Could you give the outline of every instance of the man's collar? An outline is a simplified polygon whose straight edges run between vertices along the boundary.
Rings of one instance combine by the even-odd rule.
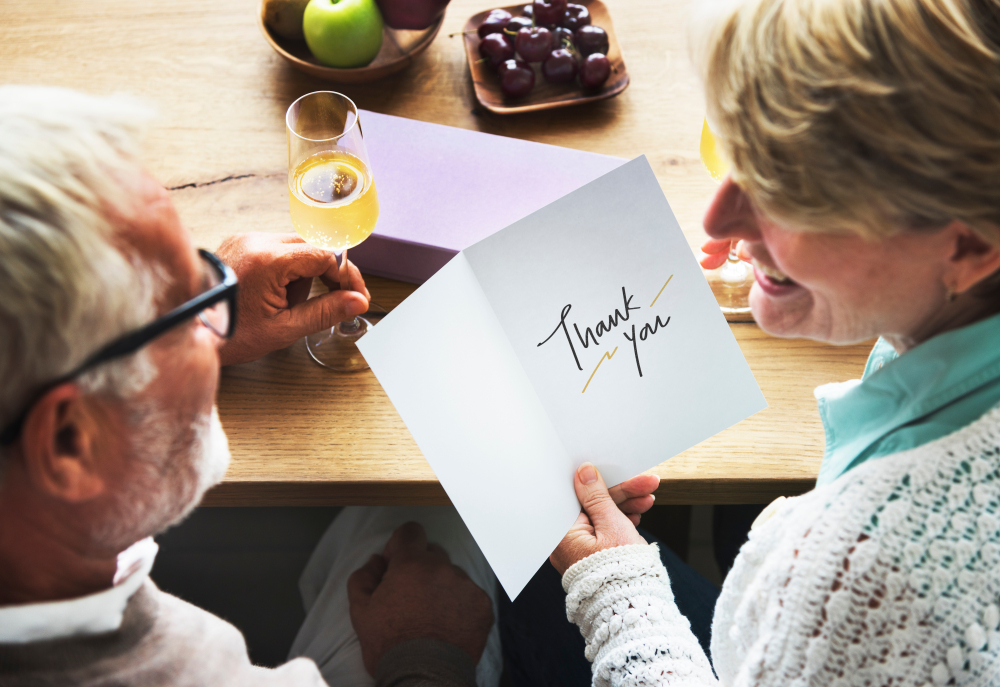
[[[119,554],[117,571],[112,588],[76,599],[9,606],[0,606],[0,643],[17,644],[52,640],[74,636],[98,634],[115,631],[120,627],[127,604],[149,576],[159,546],[149,537],[138,542]]]

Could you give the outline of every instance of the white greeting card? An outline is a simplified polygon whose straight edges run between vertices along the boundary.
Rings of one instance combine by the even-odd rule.
[[[363,353],[510,597],[515,598],[573,523],[580,509],[573,488],[573,472],[584,460],[596,464],[610,486],[641,473],[766,407],[765,401],[644,156],[627,163],[462,251],[358,342]]]

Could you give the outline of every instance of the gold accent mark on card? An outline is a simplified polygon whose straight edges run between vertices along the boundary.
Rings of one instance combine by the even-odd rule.
[[[591,375],[581,393],[585,393],[593,377],[597,370],[605,359],[610,360],[617,351],[618,347],[616,346],[612,352],[608,353],[606,352],[599,361],[597,365]]]
[[[661,288],[657,295],[649,307],[653,307],[665,288],[672,278],[673,273],[667,280]]]

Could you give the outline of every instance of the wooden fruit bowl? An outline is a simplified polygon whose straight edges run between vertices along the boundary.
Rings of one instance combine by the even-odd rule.
[[[325,66],[319,63],[309,50],[305,42],[283,38],[272,32],[264,20],[264,1],[259,4],[257,17],[259,27],[268,44],[295,68],[307,74],[330,81],[342,83],[363,83],[377,80],[404,69],[429,47],[440,30],[444,16],[429,28],[421,31],[397,30],[386,26],[383,31],[383,41],[379,53],[368,66],[350,69],[340,69]]]
[[[608,57],[612,70],[608,79],[601,88],[594,90],[584,89],[575,83],[563,84],[550,84],[543,78],[539,65],[533,65],[536,77],[535,86],[528,96],[518,99],[508,99],[502,93],[498,77],[488,63],[480,62],[479,47],[480,39],[475,32],[491,10],[484,11],[470,17],[463,30],[470,33],[465,33],[465,47],[476,96],[480,103],[491,111],[502,114],[527,112],[569,106],[609,98],[621,93],[628,85],[630,80],[613,28],[609,12],[602,0],[572,0],[577,4],[586,5],[591,15],[592,24],[601,27],[607,32],[609,41]],[[519,16],[526,3],[502,7],[515,16]]]

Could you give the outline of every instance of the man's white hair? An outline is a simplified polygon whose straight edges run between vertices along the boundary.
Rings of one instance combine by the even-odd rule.
[[[157,279],[152,268],[123,251],[116,219],[135,212],[124,183],[142,173],[136,155],[136,140],[152,112],[135,101],[122,96],[96,97],[65,89],[40,87],[0,86],[0,381],[0,428],[13,421],[44,384],[74,369],[103,345],[126,332],[151,321],[156,312]],[[78,378],[85,391],[125,398],[148,384],[157,373],[146,353],[140,352],[96,369]]]

